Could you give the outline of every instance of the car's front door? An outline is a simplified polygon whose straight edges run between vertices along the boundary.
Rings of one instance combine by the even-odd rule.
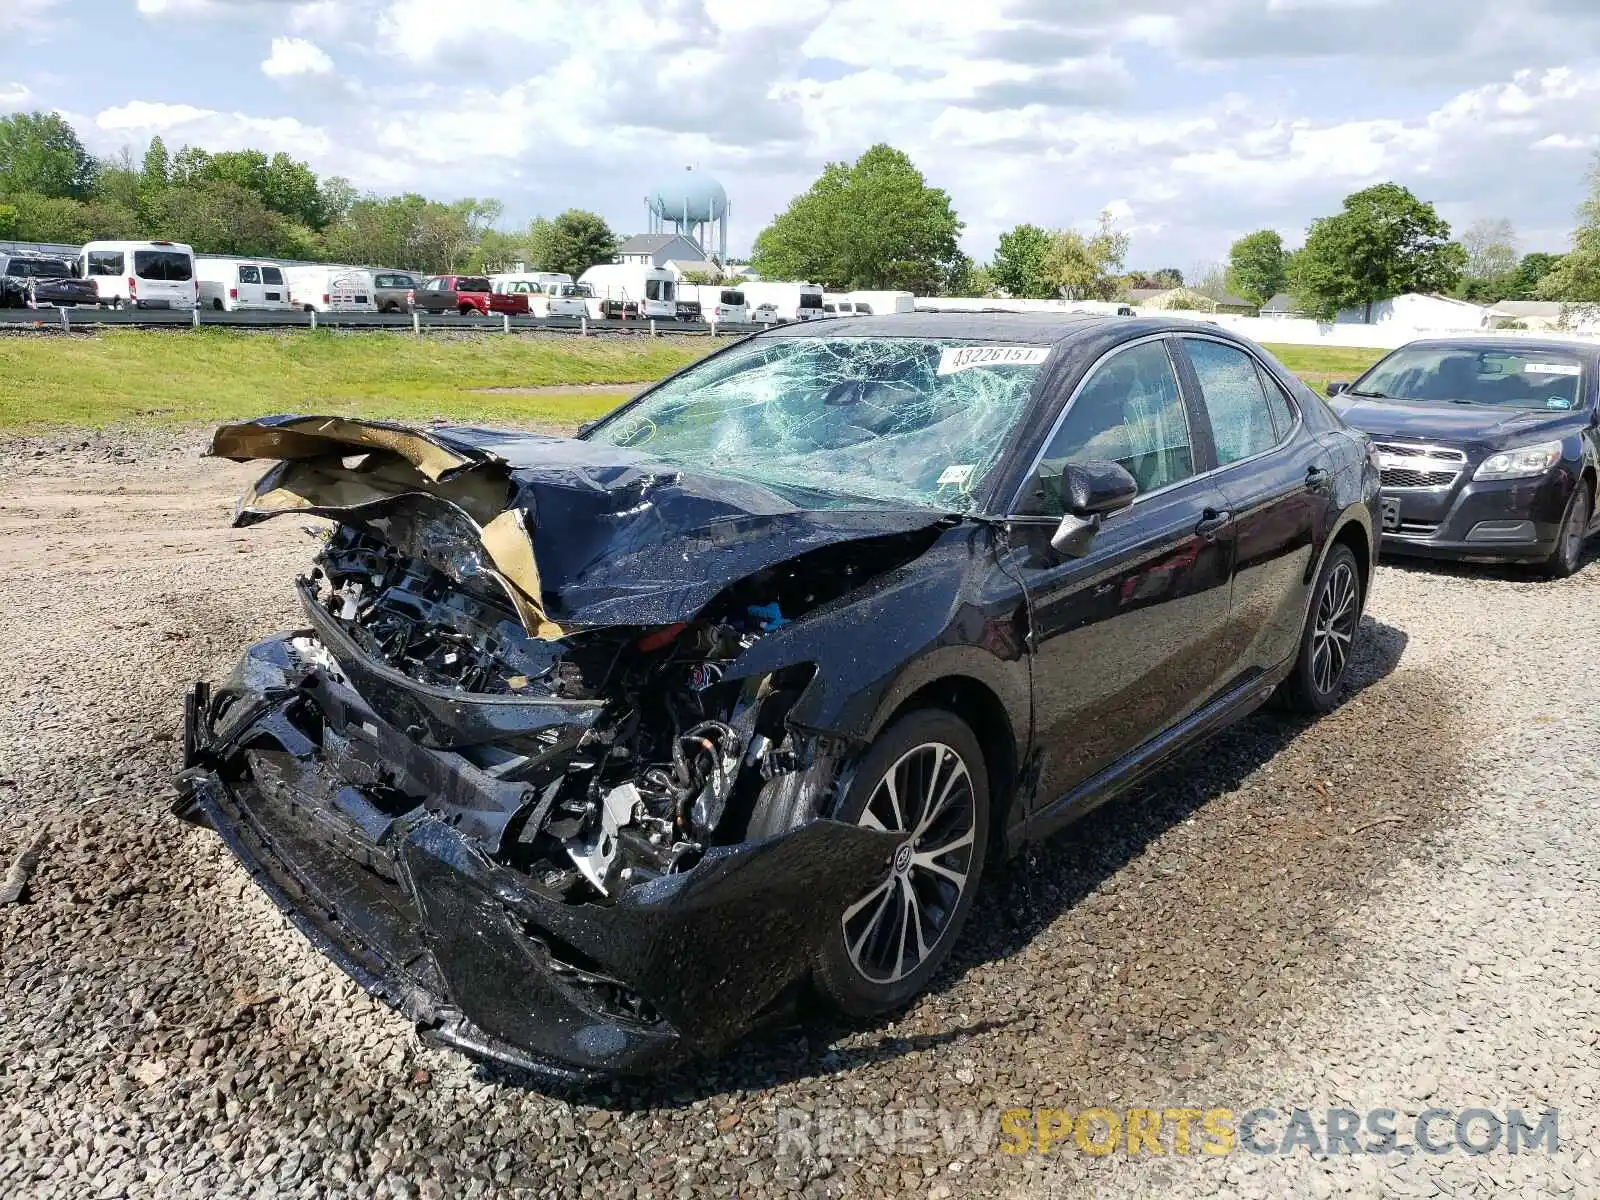
[[[1037,799],[1043,808],[1057,804],[1207,703],[1221,690],[1233,554],[1233,527],[1225,496],[1206,473],[1211,465],[1203,415],[1180,388],[1174,343],[1157,337],[1120,349],[1094,367],[1072,398],[1039,456],[1044,463],[1114,461],[1125,467],[1140,486],[1132,505],[1106,517],[1081,557],[1064,556],[1049,545],[1060,513],[1011,521],[1011,564],[1025,586],[1029,602],[1033,656],[1034,744],[1040,771]]]
[[[1236,553],[1226,654],[1236,678],[1273,669],[1292,658],[1299,648],[1312,581],[1313,563],[1326,529],[1335,465],[1332,453],[1313,437],[1295,436],[1297,423],[1292,403],[1270,372],[1242,347],[1213,338],[1191,335],[1180,340],[1207,415],[1219,470],[1215,481],[1226,497],[1236,528]]]

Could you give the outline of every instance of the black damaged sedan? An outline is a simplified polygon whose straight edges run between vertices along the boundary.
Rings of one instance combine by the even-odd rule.
[[[305,935],[347,971],[447,1044],[556,1078],[649,1072],[722,1047],[751,1028],[788,1016],[807,993],[860,1017],[901,1006],[926,986],[960,934],[985,862],[1054,831],[1273,695],[1312,713],[1336,702],[1373,572],[1378,477],[1366,441],[1254,344],[1184,321],[938,313],[780,327],[730,346],[652,388],[575,439],[317,417],[275,417],[219,429],[213,455],[277,461],[241,502],[235,523],[314,513],[334,523],[299,586],[304,625],[250,647],[227,681],[191,692],[178,813],[212,826]]]
[[[1600,526],[1595,500],[1600,457],[1600,418],[1597,414],[1600,353],[1593,345],[1521,338],[1458,338],[1415,341],[1389,354],[1350,386],[1330,385],[1334,408],[1351,424],[1369,433],[1376,444],[1382,476],[1382,549],[1389,553],[1474,561],[1534,563],[1558,578],[1572,574],[1581,563],[1583,544]]]

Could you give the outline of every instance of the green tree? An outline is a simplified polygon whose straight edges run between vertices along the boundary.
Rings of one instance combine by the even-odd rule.
[[[1055,295],[1044,275],[1045,262],[1050,249],[1051,235],[1040,226],[1023,223],[1000,235],[996,252],[990,267],[991,276],[997,284],[1014,298],[1047,298]]]
[[[1578,210],[1579,224],[1573,234],[1571,251],[1561,258],[1559,262],[1544,273],[1537,286],[1539,298],[1582,304],[1600,303],[1600,152],[1592,160],[1588,178],[1589,195]]]
[[[131,152],[126,147],[116,156],[102,159],[97,162],[92,191],[92,198],[133,211],[138,209],[143,189],[143,174],[141,169],[135,165]]]
[[[1466,251],[1449,238],[1450,226],[1425,202],[1397,183],[1382,183],[1346,197],[1341,213],[1312,222],[1304,246],[1294,257],[1290,273],[1290,288],[1301,309],[1319,320],[1332,320],[1338,312],[1363,306],[1369,320],[1373,303],[1399,294],[1448,292],[1455,287],[1466,264]]]
[[[1562,256],[1543,252],[1531,252],[1523,256],[1512,276],[1512,288],[1506,299],[1530,300],[1538,298],[1540,285],[1547,274],[1560,263]]]
[[[1259,307],[1284,289],[1286,281],[1286,255],[1280,235],[1275,230],[1260,230],[1240,238],[1232,244],[1225,279],[1228,290]]]
[[[30,193],[53,199],[86,199],[94,183],[95,162],[81,143],[71,125],[56,113],[31,112],[14,114],[0,119],[0,192],[15,195]]]
[[[1102,211],[1095,233],[1086,235],[1071,229],[1057,231],[1052,237],[1044,266],[1044,278],[1052,293],[1070,299],[1090,299],[1111,300],[1121,286],[1119,277],[1130,243],[1129,235],[1117,230],[1110,211]]]
[[[167,187],[170,181],[170,158],[163,139],[158,135],[153,137],[146,151],[142,164],[142,175],[146,190],[157,190]]]
[[[148,236],[186,243],[198,252],[260,256],[286,255],[287,241],[283,217],[267,208],[253,191],[228,180],[204,180],[191,186],[166,188],[147,203]]]
[[[603,218],[587,210],[569,209],[547,223],[547,228],[539,227],[536,221],[529,234],[537,232],[535,269],[569,274],[576,278],[593,265],[610,262],[616,252],[618,240]]]
[[[943,190],[931,187],[906,154],[883,143],[869,148],[853,164],[829,163],[809,190],[794,201],[756,237],[751,265],[765,278],[812,281],[836,290],[869,289],[904,289],[930,294],[940,291],[959,266],[958,235],[963,227]]]

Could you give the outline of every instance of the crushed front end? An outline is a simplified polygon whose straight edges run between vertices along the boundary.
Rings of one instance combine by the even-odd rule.
[[[827,819],[850,746],[787,720],[814,671],[808,663],[747,674],[739,660],[772,629],[853,587],[869,562],[903,562],[927,541],[922,532],[816,543],[798,557],[733,577],[679,621],[584,626],[548,609],[527,532],[537,507],[498,463],[438,437],[411,444],[386,426],[324,423],[319,433],[267,423],[218,432],[219,453],[285,456],[240,507],[241,524],[280,511],[314,512],[336,521],[299,588],[305,627],[251,645],[223,685],[197,684],[189,698],[179,814],[211,825],[283,911],[348,973],[448,1044],[534,1071],[563,1078],[649,1072],[715,1049],[789,1008],[810,971],[811,949],[837,927],[841,910],[886,868],[894,837]],[[612,506],[635,517],[649,505],[634,488]],[[633,543],[611,522],[613,549]]]

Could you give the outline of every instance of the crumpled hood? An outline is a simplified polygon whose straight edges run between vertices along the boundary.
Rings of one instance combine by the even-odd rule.
[[[275,416],[220,428],[210,453],[238,460],[269,457],[283,459],[242,502],[235,523],[245,524],[291,510],[344,519],[440,496],[469,517],[482,534],[492,570],[551,621],[565,627],[668,624],[689,620],[729,584],[811,550],[835,544],[914,532],[951,519],[950,514],[919,508],[804,509],[765,487],[725,476],[689,471],[619,448],[565,438],[468,427],[416,428],[393,423],[330,417]],[[518,564],[520,547],[507,546],[514,533],[531,547],[532,564]],[[395,484],[395,467],[416,474],[414,487]],[[315,480],[285,477],[289,463],[302,475],[315,469]],[[364,454],[367,464],[345,467],[346,459]],[[536,620],[524,611],[524,623],[535,633]]]
[[[1437,439],[1449,443],[1471,442],[1487,444],[1526,441],[1549,429],[1552,437],[1560,436],[1565,427],[1573,423],[1578,414],[1570,410],[1510,409],[1486,405],[1439,402],[1399,402],[1353,397],[1345,404],[1343,395],[1335,398],[1332,405],[1342,420],[1371,435]]]

